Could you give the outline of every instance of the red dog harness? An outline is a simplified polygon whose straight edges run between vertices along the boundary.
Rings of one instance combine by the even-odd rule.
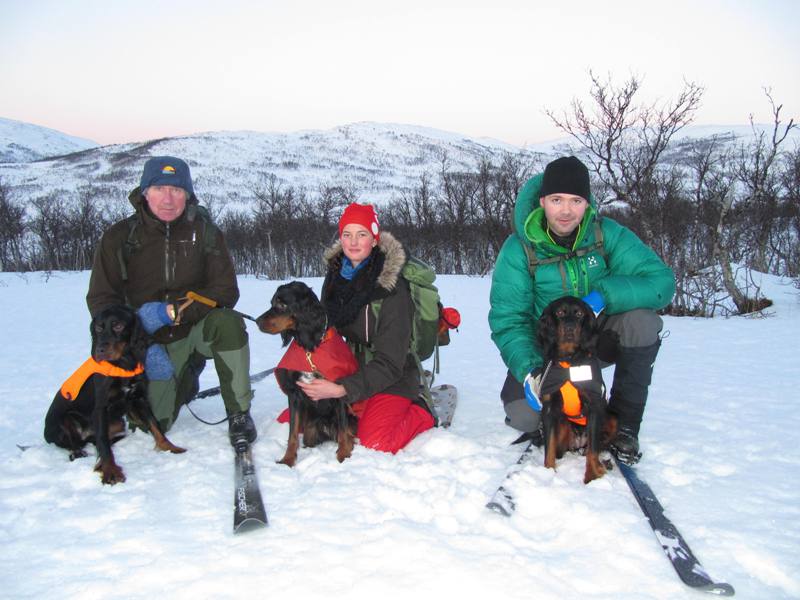
[[[107,361],[97,362],[94,358],[90,357],[65,381],[60,390],[61,395],[67,400],[71,401],[78,397],[80,391],[87,380],[94,374],[99,374],[110,377],[129,378],[140,374],[144,372],[144,367],[140,364],[133,370],[126,370],[115,366]]]
[[[331,327],[326,332],[320,345],[312,352],[308,352],[293,340],[276,368],[296,371],[313,372],[321,374],[325,379],[335,382],[358,371],[359,365],[352,351],[342,337]]]

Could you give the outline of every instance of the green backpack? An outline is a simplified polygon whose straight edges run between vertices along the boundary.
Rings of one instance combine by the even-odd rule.
[[[414,309],[410,352],[420,363],[432,356],[439,346],[449,344],[449,335],[440,339],[439,333],[440,313],[442,306],[438,290],[434,283],[436,275],[432,268],[425,262],[410,256],[401,271],[401,275],[408,283]],[[377,322],[379,318],[382,299],[378,299],[370,303]]]

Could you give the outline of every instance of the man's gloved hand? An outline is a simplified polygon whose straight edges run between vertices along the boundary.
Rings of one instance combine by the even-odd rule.
[[[149,302],[142,305],[138,310],[138,314],[144,328],[148,334],[152,334],[162,327],[172,325],[174,319],[169,315],[174,314],[174,307],[167,303],[163,302]]]
[[[593,289],[589,294],[581,298],[593,311],[596,317],[603,311],[606,305],[603,297],[601,293]]]
[[[541,384],[542,372],[542,368],[536,368],[527,375],[523,383],[524,390],[526,399],[530,407],[536,412],[540,412],[542,408],[542,404],[539,397]]]
[[[145,370],[147,377],[151,380],[168,380],[174,376],[174,368],[166,350],[162,344],[152,344],[147,350],[145,362]]]

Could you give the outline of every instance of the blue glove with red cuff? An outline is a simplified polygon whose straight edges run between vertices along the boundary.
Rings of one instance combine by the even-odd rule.
[[[606,305],[603,297],[601,293],[593,289],[589,294],[581,298],[593,311],[596,317],[603,311]]]
[[[141,323],[148,334],[152,334],[159,329],[165,326],[169,326],[173,324],[173,320],[170,316],[169,309],[169,304],[164,302],[149,302],[144,304],[139,308],[138,313]]]

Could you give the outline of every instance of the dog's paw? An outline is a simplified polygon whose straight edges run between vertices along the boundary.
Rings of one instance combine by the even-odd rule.
[[[82,450],[75,450],[69,453],[69,461],[73,461],[79,458],[83,458],[88,456],[88,453],[84,450],[80,449]]]
[[[295,466],[296,462],[296,457],[290,457],[284,456],[281,460],[277,461],[276,460],[277,464],[283,464],[291,468]]]
[[[109,463],[101,463],[96,466],[94,470],[101,472],[102,477],[101,478],[103,484],[113,485],[124,482],[126,479],[122,469],[115,463],[111,462]]]

